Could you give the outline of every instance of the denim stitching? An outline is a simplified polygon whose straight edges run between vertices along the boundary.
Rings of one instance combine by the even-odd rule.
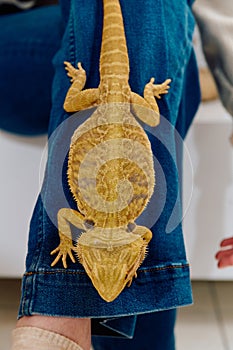
[[[39,265],[39,261],[40,259],[42,254],[42,250],[41,248],[43,244],[44,240],[44,236],[43,231],[44,233],[43,227],[43,223],[44,213],[43,206],[41,203],[40,209],[40,213],[38,221],[38,241],[37,250],[38,258],[36,266],[37,269]],[[40,242],[40,247],[39,245]]]
[[[74,20],[73,15],[74,11],[71,10],[71,14],[69,22],[69,51],[70,61],[74,66],[75,64],[75,49],[74,26]]]
[[[192,34],[194,30],[194,25],[191,25],[192,15],[191,11],[188,5],[185,6],[187,6],[187,10],[186,14],[187,18],[186,19],[187,23],[186,27],[188,28],[187,32],[187,36],[185,36],[183,41],[181,45],[180,59],[178,60],[177,61],[176,68],[174,65],[173,71],[174,69],[173,81],[184,68],[187,64],[189,57],[188,52],[190,51],[191,53],[192,45]],[[170,58],[168,57],[169,66],[170,64]]]
[[[31,290],[30,285],[30,283],[29,278],[26,278],[24,286],[24,297],[22,301],[22,310],[21,314],[26,314],[27,312],[30,313],[30,311],[28,311],[32,308],[29,306],[31,303],[32,298],[27,297],[30,295],[28,295],[30,290]]]
[[[27,309],[29,313],[33,306],[32,305],[32,301],[34,300],[34,296],[36,280],[35,276],[34,274],[32,281],[32,289],[30,285],[31,283],[28,277],[25,281],[24,290],[25,290],[24,297],[22,303],[22,308],[23,314],[25,309]],[[35,251],[31,265],[32,267],[33,265],[36,270],[39,265],[39,263],[40,257],[42,253],[41,244],[43,241],[43,232],[42,225],[43,219],[42,221],[43,214],[42,205],[40,205],[40,209],[38,220],[38,239]],[[29,294],[31,290],[31,297],[29,297]]]
[[[161,22],[161,27],[163,27],[164,32],[164,36],[165,54],[166,56],[164,61],[169,63],[169,52],[167,39],[168,35],[167,27],[165,19],[165,15],[164,8],[163,4],[160,1]],[[168,77],[169,67],[167,63],[166,66],[166,72],[164,72],[164,76]]]
[[[50,275],[57,274],[62,273],[60,274],[77,275],[85,275],[87,274],[83,271],[71,271],[57,270],[55,271],[33,271],[27,272],[26,271],[25,276],[42,275]],[[177,265],[172,265],[163,267],[147,268],[142,270],[138,270],[138,274],[140,273],[149,272],[160,271],[169,270],[180,269],[189,267],[189,266],[188,262],[187,264]]]

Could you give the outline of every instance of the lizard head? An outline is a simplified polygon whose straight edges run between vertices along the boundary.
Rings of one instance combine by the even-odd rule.
[[[145,257],[148,240],[137,234],[124,231],[124,236],[122,232],[120,232],[116,239],[109,239],[109,235],[104,235],[102,232],[102,240],[99,234],[96,234],[95,229],[90,232],[83,233],[79,239],[76,247],[79,260],[84,267],[94,286],[103,299],[108,302],[115,300],[125,287],[127,284],[130,285],[134,276],[136,276],[136,272]]]

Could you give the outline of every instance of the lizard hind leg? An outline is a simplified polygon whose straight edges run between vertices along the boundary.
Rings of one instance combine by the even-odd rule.
[[[155,98],[160,99],[162,94],[167,94],[170,88],[169,84],[171,81],[171,79],[167,79],[161,84],[154,84],[155,79],[151,78],[150,82],[145,85],[144,92],[144,98],[137,94],[131,91],[131,101],[133,109],[138,118],[147,124],[153,127],[157,126],[160,121],[160,113],[159,108],[157,102]]]
[[[133,92],[131,92],[131,97],[132,109],[136,116],[143,122],[153,127],[157,126],[159,123],[160,118],[159,111],[157,104],[154,98],[154,108],[152,109],[150,104],[144,98],[137,94]]]
[[[161,99],[161,94],[167,94],[169,91],[170,87],[169,85],[171,81],[171,79],[166,79],[163,83],[159,84],[154,84],[155,80],[155,78],[151,78],[149,83],[145,85],[144,92],[144,98],[150,106],[151,109],[159,116],[160,116],[160,113],[158,105],[156,99]],[[158,122],[159,124],[159,119]]]

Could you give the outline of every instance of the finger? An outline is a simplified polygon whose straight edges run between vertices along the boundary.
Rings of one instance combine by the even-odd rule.
[[[230,267],[228,266],[233,266],[233,256],[231,253],[231,255],[224,257],[223,258],[219,260],[218,265],[219,268]]]
[[[55,266],[60,259],[61,257],[61,255],[60,252],[51,264],[51,267]]]
[[[166,81],[161,84],[162,86],[162,87],[168,88],[166,89],[168,89],[171,87],[167,84],[170,84]]]
[[[222,247],[230,245],[233,245],[233,237],[225,239],[220,243],[221,248]]]
[[[75,69],[70,65],[66,65],[65,68],[66,71],[72,71],[72,69]]]
[[[64,63],[67,67],[70,66],[68,67],[73,67],[71,63],[67,61],[64,61]]]
[[[58,252],[59,252],[59,247],[58,247],[49,253],[51,254],[49,255],[53,255]]]
[[[76,72],[76,69],[70,64],[65,66],[65,70],[68,72]]]
[[[67,76],[69,76],[70,78],[74,78],[73,77],[70,71],[68,71]]]
[[[215,256],[217,260],[219,260],[225,257],[227,257],[233,255],[233,249],[227,249],[229,250],[224,250],[217,252],[216,256]]]
[[[71,73],[72,75],[75,71],[76,70],[72,67],[65,67],[66,72],[67,70],[67,75],[71,76]]]
[[[62,262],[65,269],[67,268],[66,257],[68,255],[64,254],[63,254],[62,258]]]
[[[75,263],[76,262],[74,257],[71,251],[68,252],[70,258],[73,263]]]

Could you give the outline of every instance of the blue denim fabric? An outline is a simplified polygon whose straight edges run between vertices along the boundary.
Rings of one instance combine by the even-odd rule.
[[[123,335],[132,337],[134,329],[135,316],[125,317],[119,321],[120,316],[135,315],[174,308],[192,303],[188,263],[186,259],[181,224],[174,228],[172,232],[166,234],[166,228],[175,203],[179,202],[177,215],[181,216],[178,167],[174,160],[181,151],[181,145],[176,144],[173,127],[167,129],[165,135],[163,125],[156,131],[157,137],[147,129],[156,158],[164,171],[167,187],[166,204],[159,218],[152,228],[154,236],[149,248],[149,254],[138,271],[138,278],[134,280],[130,288],[126,288],[116,300],[111,303],[104,302],[99,296],[79,263],[72,264],[65,270],[60,263],[52,269],[50,265],[53,259],[49,252],[59,244],[57,229],[45,210],[52,206],[56,214],[59,195],[51,190],[54,185],[52,179],[57,170],[56,160],[59,156],[60,139],[50,143],[48,164],[43,189],[38,199],[31,222],[25,275],[23,279],[22,294],[19,316],[37,314],[59,316],[103,318],[104,325],[116,330]],[[159,101],[160,110],[172,126],[177,127],[183,138],[193,117],[199,101],[199,91],[196,65],[192,50],[192,36],[194,21],[189,7],[185,0],[180,1],[172,0],[148,1],[121,0],[131,67],[130,84],[132,90],[141,94],[145,85],[152,75],[156,77],[156,81],[161,82],[169,76],[172,80],[170,93]],[[78,61],[82,61],[87,73],[87,87],[98,87],[99,75],[98,71],[102,24],[102,0],[86,0],[84,1],[71,1],[71,7],[69,12],[67,0],[61,3],[67,23],[61,47],[54,60],[55,74],[52,91],[52,108],[49,127],[49,136],[68,116],[61,107],[70,84],[64,69],[63,61],[67,60],[75,65]],[[68,189],[64,175],[63,184],[70,206],[76,208]],[[159,198],[165,199],[163,191],[157,187],[156,192]],[[169,145],[170,152],[159,139],[159,134]],[[62,143],[70,142],[67,136]],[[59,132],[63,136],[65,132],[62,128]]]
[[[52,64],[52,59],[59,47],[63,31],[61,12],[59,6],[50,6],[20,13],[0,16],[0,106],[0,128],[19,134],[32,135],[39,134],[47,132],[51,105],[51,89],[54,72]]]

